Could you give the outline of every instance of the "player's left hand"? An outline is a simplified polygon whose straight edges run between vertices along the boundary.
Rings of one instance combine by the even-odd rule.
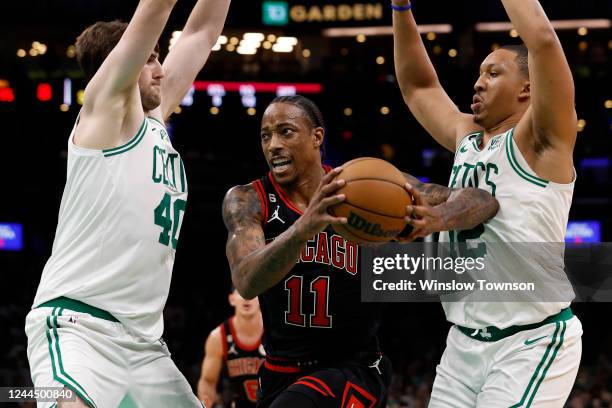
[[[406,221],[413,229],[410,234],[404,237],[400,236],[396,239],[400,242],[411,242],[418,238],[424,237],[436,232],[445,230],[446,222],[444,218],[444,213],[441,205],[433,207],[426,202],[417,189],[407,182],[405,187],[408,192],[414,199],[414,204],[406,206]]]

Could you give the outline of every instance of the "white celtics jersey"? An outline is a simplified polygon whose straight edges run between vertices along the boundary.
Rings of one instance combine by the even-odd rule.
[[[572,199],[574,183],[560,184],[548,181],[536,176],[526,162],[513,138],[514,128],[504,133],[491,138],[483,148],[479,148],[482,137],[482,132],[471,134],[462,139],[457,148],[449,188],[476,187],[490,192],[499,202],[499,211],[494,218],[469,231],[453,231],[440,233],[440,242],[467,242],[472,246],[480,242],[543,243],[563,243]],[[539,322],[569,306],[570,302],[565,301],[547,302],[442,302],[448,320],[453,323],[472,328],[483,328],[489,326],[502,328]],[[502,275],[513,276],[533,270],[535,264],[542,271],[566,279],[563,267],[563,245],[556,245],[560,253],[547,257],[535,250],[516,253],[501,251],[487,268],[494,268]],[[568,283],[559,290],[565,291],[564,299],[574,298]]]
[[[95,150],[78,147],[73,143],[74,129],[68,141],[68,157],[67,180],[61,203],[57,228],[51,256],[44,269],[33,307],[62,296],[80,301],[110,313],[135,333],[151,341],[159,340],[163,331],[163,309],[168,295],[177,242],[187,200],[187,182],[182,160],[171,144],[164,125],[153,119],[145,117],[136,135],[128,142],[120,147],[104,150]]]

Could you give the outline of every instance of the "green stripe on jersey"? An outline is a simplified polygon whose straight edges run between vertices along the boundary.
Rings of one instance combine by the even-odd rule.
[[[164,124],[155,118],[150,116],[147,117],[147,118],[152,120],[156,122],[160,125],[165,129],[166,127]]]
[[[522,178],[531,183],[541,187],[546,187],[549,183],[548,181],[531,174],[524,170],[516,158],[514,151],[513,141],[513,137],[514,127],[506,137],[506,153],[511,166],[516,173]]]
[[[551,341],[547,347],[544,354],[531,378],[525,391],[522,396],[521,400],[516,404],[511,406],[510,408],[517,408],[523,406],[527,397],[530,393],[534,382],[537,378],[549,355],[551,350],[554,346],[556,342],[557,335],[560,327],[560,323],[556,321],[556,327]]]
[[[146,116],[137,133],[130,141],[123,145],[115,148],[103,150],[104,157],[108,157],[123,153],[130,150],[136,146],[140,142],[144,136],[146,132],[148,122]]]
[[[563,327],[562,332],[561,330],[560,340],[555,349],[552,355],[537,384],[527,404],[527,408],[531,407],[531,405],[540,385],[544,379],[558,352],[563,343],[564,339],[564,335],[566,330],[566,322],[564,321],[560,323],[562,323]]]
[[[96,404],[92,400],[82,386],[64,370],[59,342],[59,335],[57,330],[58,326],[57,315],[61,316],[63,312],[64,308],[55,307],[53,310],[51,315],[47,317],[47,327],[46,334],[49,346],[53,375],[54,379],[73,391],[80,397],[82,401],[86,403],[89,407],[96,408]],[[55,343],[55,350],[53,347],[53,343]]]

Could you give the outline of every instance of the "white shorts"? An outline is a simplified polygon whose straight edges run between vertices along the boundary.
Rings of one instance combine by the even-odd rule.
[[[138,407],[190,407],[202,407],[188,383],[171,359],[168,349],[162,340],[152,344],[129,333],[123,324],[94,316],[88,313],[78,312],[60,307],[41,307],[31,310],[26,319],[26,332],[28,339],[28,357],[34,387],[63,387],[71,389],[90,407],[109,408],[118,407],[126,395]],[[54,407],[55,402],[39,402],[38,407]]]
[[[568,320],[546,324],[537,328],[523,331],[494,342],[487,342],[475,339],[463,333],[455,326],[451,327],[447,340],[447,346],[437,368],[429,408],[472,408],[476,407],[501,408],[535,407],[540,408],[563,408],[573,386],[580,363],[582,347],[581,339],[582,331],[582,324],[575,315]]]

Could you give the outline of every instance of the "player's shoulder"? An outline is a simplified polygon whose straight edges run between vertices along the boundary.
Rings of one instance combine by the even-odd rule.
[[[241,185],[236,185],[230,188],[226,193],[224,199],[224,204],[236,201],[240,202],[249,201],[254,199],[258,201],[258,193],[256,187],[251,183]]]
[[[248,219],[252,217],[260,218],[262,206],[260,195],[253,183],[242,185],[237,185],[229,189],[226,193],[223,202],[223,215],[226,223],[237,217],[244,217],[244,219]]]
[[[460,147],[463,141],[470,136],[478,134],[483,131],[482,127],[481,127],[473,122],[472,115],[465,115],[470,118],[460,122],[457,127],[456,132],[456,138],[455,151]]]
[[[209,334],[207,338],[205,347],[206,349],[206,353],[208,354],[212,352],[218,354],[223,354],[223,343],[222,338],[223,332],[222,334],[221,324],[212,330]]]

